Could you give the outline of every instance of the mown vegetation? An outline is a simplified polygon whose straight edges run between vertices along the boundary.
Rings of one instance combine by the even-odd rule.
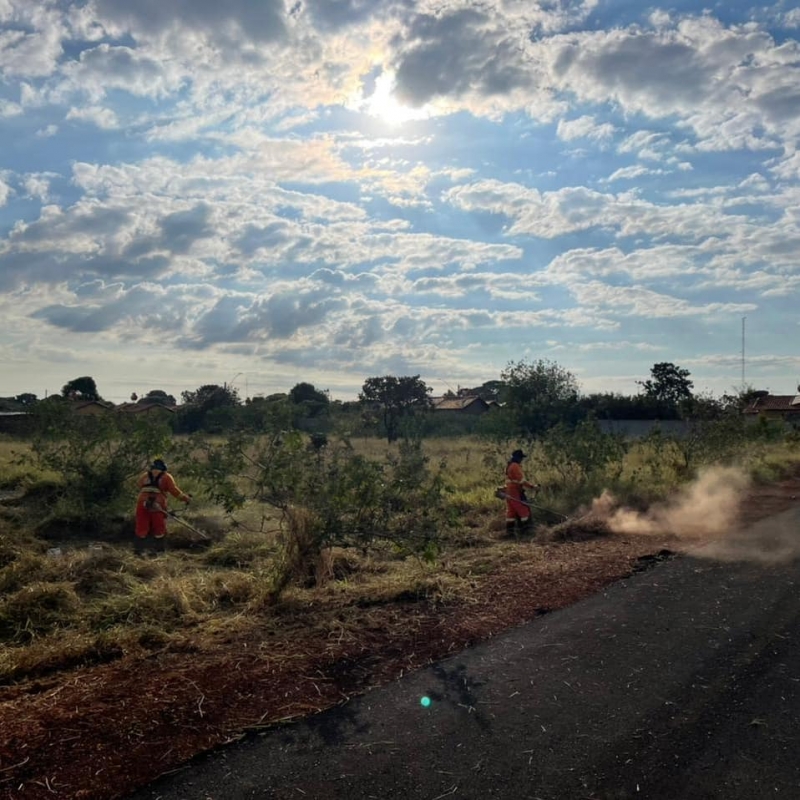
[[[112,416],[87,419],[74,416],[61,403],[38,404],[35,436],[0,441],[0,681],[12,681],[142,650],[191,648],[240,630],[286,624],[285,608],[323,588],[345,605],[412,595],[439,598],[458,593],[463,577],[496,568],[501,550],[502,507],[494,496],[510,450],[521,445],[529,454],[525,472],[544,488],[536,499],[540,524],[576,513],[605,491],[624,504],[641,509],[694,478],[705,464],[739,465],[757,480],[772,481],[798,460],[797,436],[778,423],[747,424],[734,403],[697,418],[684,437],[667,437],[657,427],[645,438],[634,442],[602,432],[593,416],[575,410],[581,403],[574,380],[562,369],[540,362],[513,366],[503,375],[507,405],[486,417],[479,432],[458,436],[425,436],[427,415],[410,407],[370,435],[354,435],[344,427],[326,432],[304,430],[309,415],[292,413],[292,406],[306,404],[311,416],[323,414],[325,403],[311,386],[300,387],[293,398],[267,401],[256,430],[245,426],[217,436],[203,430],[181,435],[163,424]],[[194,496],[187,527],[171,522],[168,553],[152,559],[135,558],[131,546],[134,479],[156,454],[165,456],[180,486]],[[369,395],[359,413],[368,415],[376,399]],[[684,394],[656,402],[686,403]],[[547,540],[548,528],[542,524],[535,536]],[[236,405],[203,409],[204,419],[215,411]]]

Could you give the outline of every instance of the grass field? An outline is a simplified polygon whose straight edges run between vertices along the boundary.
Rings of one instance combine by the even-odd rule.
[[[280,516],[272,509],[251,501],[230,517],[208,502],[195,502],[187,518],[207,539],[172,522],[167,554],[147,559],[136,558],[132,550],[132,515],[135,492],[131,485],[129,513],[115,513],[103,529],[79,530],[73,520],[64,529],[40,507],[40,498],[55,489],[68,498],[70,487],[60,486],[58,474],[39,471],[28,443],[0,439],[0,643],[0,682],[18,681],[88,663],[111,660],[129,653],[215,641],[220,634],[288,624],[270,588],[281,565],[283,540]],[[473,578],[500,570],[508,557],[508,543],[502,540],[504,510],[493,491],[502,481],[506,457],[516,442],[493,444],[467,437],[425,441],[424,450],[430,464],[443,470],[456,523],[442,533],[438,557],[430,564],[385,542],[366,549],[336,547],[324,550],[297,572],[281,601],[287,608],[296,603],[333,602],[340,608],[406,596],[427,597],[438,601],[468,595]],[[534,443],[526,467],[529,477],[544,486],[535,502],[571,516],[605,488],[613,491],[623,503],[641,508],[670,494],[685,480],[680,450],[669,442],[632,445],[619,461],[605,463],[599,475],[548,462],[541,446]],[[749,443],[734,460],[758,481],[776,479],[800,460],[795,442]],[[385,457],[388,445],[379,440],[363,439],[352,442],[357,453],[373,458]],[[196,487],[177,476],[190,492]]]

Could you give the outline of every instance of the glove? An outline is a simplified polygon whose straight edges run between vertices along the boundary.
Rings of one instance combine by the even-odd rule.
[[[183,501],[187,506],[188,506],[191,500],[191,495],[188,495],[188,494],[184,496]]]

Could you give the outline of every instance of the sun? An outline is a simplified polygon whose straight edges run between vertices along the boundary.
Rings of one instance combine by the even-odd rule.
[[[375,87],[373,93],[362,100],[361,109],[364,113],[377,118],[386,124],[394,126],[407,122],[426,119],[430,118],[430,112],[426,107],[416,108],[405,105],[398,101],[395,92],[396,82],[394,76],[390,73],[382,73],[375,81]]]

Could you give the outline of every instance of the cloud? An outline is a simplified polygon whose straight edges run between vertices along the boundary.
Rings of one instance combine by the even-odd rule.
[[[117,115],[110,109],[97,106],[91,106],[87,107],[79,108],[74,107],[70,109],[66,116],[67,121],[75,120],[88,123],[95,126],[100,129],[108,130],[112,130],[120,127]]]
[[[183,78],[183,71],[172,62],[152,58],[131,47],[114,46],[104,43],[93,48],[82,50],[77,61],[68,62],[63,69],[63,74],[77,92],[87,95],[94,102],[101,101],[111,90],[122,90],[138,97],[163,97],[179,89]],[[66,87],[61,87],[60,91],[65,91]]]
[[[189,40],[200,34],[208,44],[222,50],[229,56],[237,54],[243,42],[261,45],[279,41],[286,36],[284,5],[280,0],[265,0],[255,3],[245,0],[230,0],[222,4],[211,0],[138,0],[135,4],[123,0],[95,0],[97,21],[103,25],[108,33],[118,37],[127,32],[138,38],[157,38],[181,35]]]
[[[419,14],[414,18],[403,36],[403,42],[395,59],[394,68],[399,99],[416,108],[438,97],[458,97],[470,91],[475,91],[483,95],[504,95],[529,84],[528,71],[522,66],[517,39],[500,20],[474,8],[457,8],[439,15]]]
[[[394,3],[378,0],[307,0],[305,7],[316,28],[321,31],[337,31],[358,24],[362,24],[376,16],[384,16]],[[410,1],[400,5],[411,6]]]
[[[37,138],[49,138],[56,135],[59,130],[58,126],[54,124],[49,124],[42,129],[37,130],[35,134]]]
[[[576,351],[590,353],[605,351],[635,351],[656,353],[657,352],[663,352],[666,348],[663,346],[654,345],[646,342],[638,342],[623,340],[615,340],[613,341],[578,342],[568,342],[548,341],[547,343],[553,351],[567,351],[572,352]]]
[[[566,342],[576,367],[594,375],[598,353],[604,361],[646,355],[667,320],[689,321],[703,331],[756,306],[781,358],[800,280],[800,160],[800,45],[783,30],[798,22],[784,4],[746,16],[737,9],[697,14],[666,7],[611,9],[594,1],[306,0],[302,3],[193,0],[0,1],[0,63],[4,84],[0,106],[13,170],[0,174],[5,226],[0,234],[0,287],[10,301],[6,337],[25,330],[24,341],[87,341],[103,330],[113,342],[148,342],[154,330],[168,331],[186,359],[245,358],[327,371],[439,367],[461,374],[506,361],[509,348],[535,353],[545,337]],[[688,345],[675,336],[676,360]]]
[[[50,182],[52,178],[56,176],[51,173],[39,173],[25,176],[23,183],[26,195],[29,197],[38,199],[45,204],[48,200],[50,189]]]
[[[5,27],[0,30],[0,73],[7,78],[35,78],[49,75],[53,72],[63,51],[61,42],[66,33],[59,14],[46,3],[30,3],[24,2],[8,2],[0,11],[0,21]]]
[[[620,180],[634,180],[649,175],[665,174],[665,170],[647,168],[640,165],[636,165],[617,169],[607,178],[602,181],[608,183],[614,182]]]
[[[18,116],[23,113],[22,107],[17,103],[8,100],[4,98],[0,98],[0,118],[6,118]]]
[[[546,59],[553,84],[559,90],[573,93],[582,101],[597,103],[617,102],[628,113],[640,113],[656,120],[676,115],[695,130],[705,150],[766,146],[766,142],[796,135],[800,121],[797,102],[800,91],[800,71],[797,42],[778,45],[768,33],[753,26],[726,26],[709,16],[681,18],[672,28],[660,27],[653,31],[634,27],[559,35],[539,44],[542,57]]]
[[[611,123],[598,123],[591,115],[585,115],[572,120],[559,120],[557,128],[557,136],[566,141],[572,141],[577,139],[586,138],[598,141],[607,141],[613,136],[615,129]]]
[[[632,237],[642,237],[705,246],[709,258],[715,250],[722,258],[735,250],[743,263],[790,266],[800,233],[800,222],[790,211],[799,201],[792,190],[773,196],[769,201],[778,209],[785,209],[782,217],[771,223],[763,218],[763,212],[752,216],[752,197],[736,194],[739,190],[716,187],[701,194],[701,201],[679,203],[657,203],[643,199],[635,191],[616,194],[602,193],[587,187],[566,187],[550,192],[544,192],[519,184],[487,179],[449,189],[443,195],[443,199],[458,209],[472,213],[490,213],[506,217],[510,223],[503,229],[506,236],[530,235],[550,239],[585,231],[602,232],[621,240]],[[710,199],[703,203],[702,195],[710,193],[728,196],[723,204]]]
[[[695,305],[683,299],[665,295],[643,287],[633,286],[626,287],[606,285],[597,281],[592,281],[572,286],[570,290],[582,305],[617,316],[636,316],[650,318],[669,318],[693,316],[738,315],[756,310],[757,306],[750,303],[723,303],[717,302]]]

